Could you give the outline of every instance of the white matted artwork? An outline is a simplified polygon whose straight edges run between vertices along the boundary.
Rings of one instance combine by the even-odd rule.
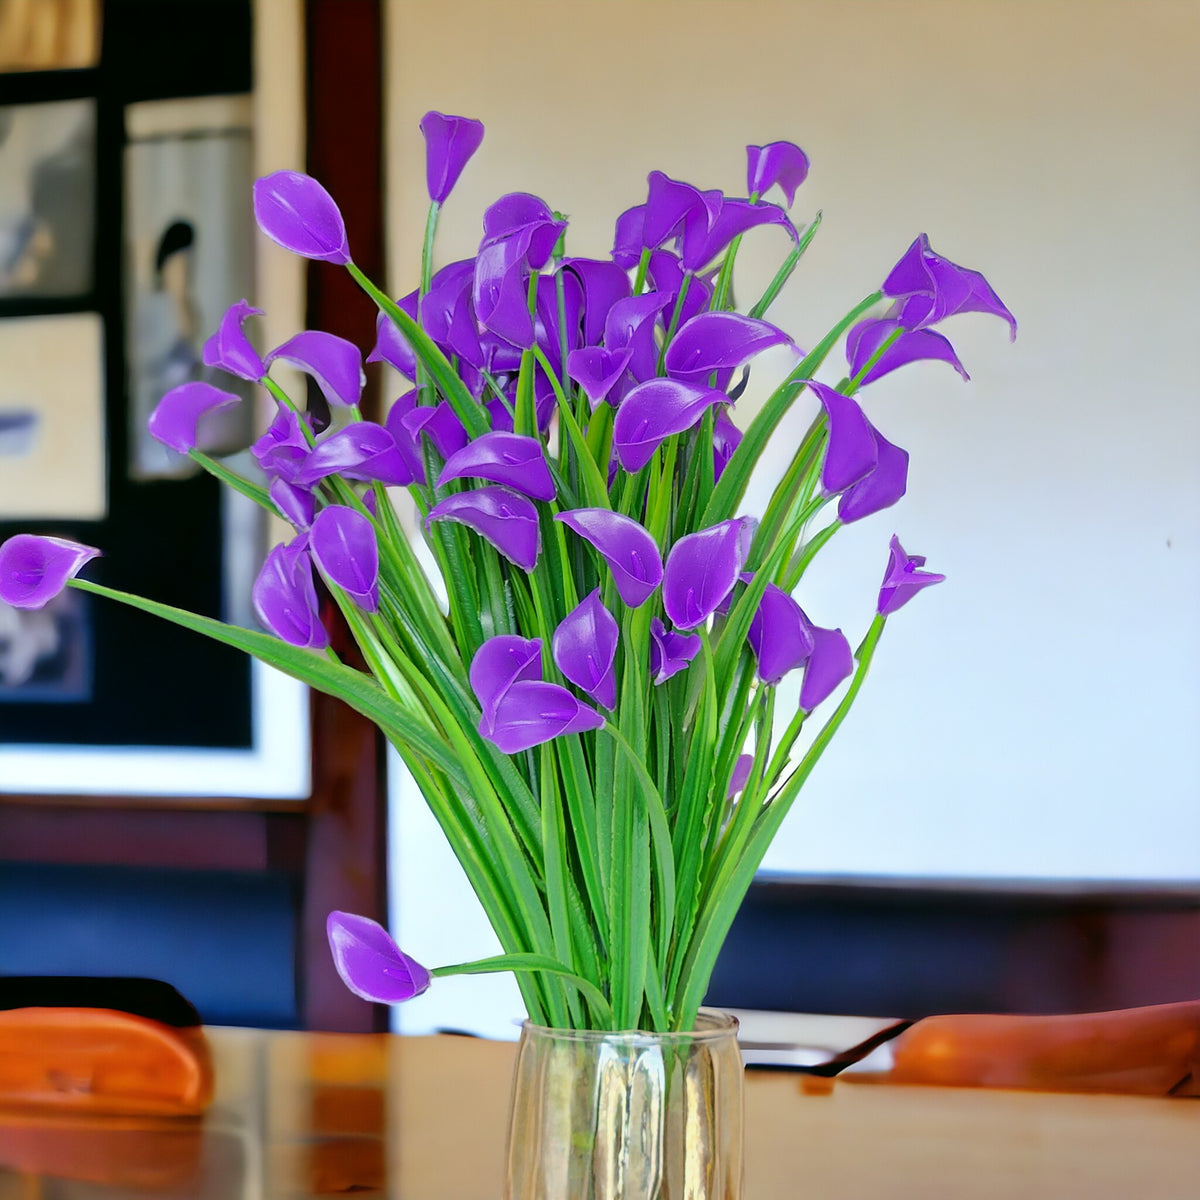
[[[0,430],[0,520],[29,519],[97,520],[105,517],[107,480],[104,400],[103,322],[95,312],[57,316],[13,318],[0,322]]]
[[[249,398],[252,386],[204,366],[200,352],[228,306],[254,294],[252,201],[253,151],[250,96],[218,97],[140,103],[126,109],[125,208],[127,251],[127,355],[130,373],[130,473],[134,478],[181,477],[195,473],[196,465],[153,440],[146,429],[147,419],[165,392],[180,384],[201,379]],[[221,455],[244,447],[251,438],[252,405],[239,405],[206,418],[201,427],[200,449]]]

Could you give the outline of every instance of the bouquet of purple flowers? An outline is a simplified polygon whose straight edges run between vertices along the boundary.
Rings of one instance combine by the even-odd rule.
[[[814,625],[795,597],[809,564],[840,527],[891,506],[905,494],[908,454],[875,429],[856,397],[862,387],[915,359],[940,359],[968,376],[937,325],[957,313],[982,310],[1016,322],[982,276],[940,257],[920,235],[875,290],[806,352],[765,316],[817,231],[819,217],[801,231],[787,215],[809,162],[790,142],[748,147],[747,198],[731,198],[652,172],[646,201],[619,216],[609,259],[567,256],[564,219],[532,194],[507,194],[486,210],[477,256],[433,270],[437,215],[484,135],[480,122],[431,112],[423,119],[430,204],[419,287],[395,301],[357,270],[335,201],[309,176],[279,171],[254,185],[258,226],[287,251],[345,267],[380,308],[373,353],[413,383],[377,424],[358,410],[364,376],[359,348],[330,334],[307,330],[261,357],[243,330],[256,309],[237,303],[204,348],[205,363],[267,388],[277,403],[275,420],[252,448],[262,478],[246,479],[196,449],[198,424],[240,397],[203,381],[182,384],[164,396],[149,422],[155,437],[291,524],[295,536],[270,550],[252,593],[265,632],[242,629],[75,578],[96,549],[52,538],[17,535],[0,547],[0,599],[37,608],[68,584],[135,606],[239,648],[367,714],[400,752],[451,844],[502,943],[502,956],[428,970],[401,952],[379,925],[351,914],[330,914],[330,946],[346,984],[368,999],[397,1003],[426,989],[434,975],[514,970],[533,1021],[570,1028],[691,1030],[719,950],[765,850],[861,688],[888,618],[922,589],[941,580],[892,538],[875,616],[855,651],[841,631]],[[785,412],[807,390],[820,406],[758,521],[738,512],[751,473]],[[733,310],[732,281],[741,237],[768,224],[785,233],[790,249],[766,291],[745,314]],[[729,416],[756,355],[783,346],[795,363],[744,430]],[[295,401],[269,373],[277,360],[308,374],[344,420],[330,425]],[[444,603],[403,531],[388,489],[407,489],[442,581]],[[319,614],[318,588],[335,600],[369,671],[341,662]],[[798,709],[776,723],[777,684],[802,669]],[[814,377],[843,338],[848,367],[835,386]],[[821,706],[831,708],[801,754],[793,754],[805,726]],[[777,189],[789,208],[763,199]]]

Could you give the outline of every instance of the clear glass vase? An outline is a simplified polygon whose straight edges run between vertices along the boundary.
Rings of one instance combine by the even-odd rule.
[[[510,1112],[504,1200],[741,1200],[742,1186],[743,1071],[734,1017],[702,1009],[694,1032],[669,1034],[558,1030],[526,1023],[518,1047]]]

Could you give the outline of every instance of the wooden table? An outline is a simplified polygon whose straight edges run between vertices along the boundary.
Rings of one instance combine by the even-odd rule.
[[[498,1195],[513,1045],[468,1039],[306,1034],[214,1029],[209,1031],[217,1065],[217,1096],[204,1122],[110,1122],[96,1129],[0,1114],[0,1200],[100,1200],[166,1196],[194,1200],[262,1200],[347,1194],[422,1200],[490,1200]],[[898,1087],[843,1079],[825,1094],[807,1092],[795,1073],[750,1071],[746,1087],[746,1195],[749,1200],[1042,1200],[1182,1200],[1200,1195],[1200,1101]]]

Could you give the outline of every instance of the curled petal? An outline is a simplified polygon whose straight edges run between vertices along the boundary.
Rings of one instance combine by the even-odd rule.
[[[922,360],[937,360],[947,362],[966,380],[970,378],[957,356],[951,343],[941,334],[928,329],[901,332],[861,379],[860,384],[865,386],[907,363]],[[851,376],[855,378],[887,338],[894,332],[904,328],[898,320],[884,318],[860,322],[848,332],[846,346],[847,359]]]
[[[648,196],[643,227],[643,245],[652,249],[658,247],[679,231],[684,220],[692,211],[704,208],[704,194],[692,185],[671,179],[660,171],[652,171],[648,177]]]
[[[511,193],[502,197],[485,210],[483,221],[484,238],[480,249],[502,243],[509,247],[510,261],[520,263],[532,270],[540,270],[549,259],[560,236],[566,228],[566,221],[555,218],[549,206],[540,198],[527,193]]]
[[[531,500],[504,487],[483,487],[447,497],[433,506],[426,519],[426,525],[442,520],[451,520],[467,525],[481,535],[509,560],[526,571],[531,571],[535,565],[540,551],[540,533],[537,510]]]
[[[878,599],[877,610],[880,615],[887,616],[899,609],[922,589],[945,580],[945,575],[918,570],[925,565],[925,556],[908,556],[894,534],[890,542],[890,556]]]
[[[593,408],[609,397],[624,377],[632,357],[632,348],[626,348],[610,351],[600,346],[588,346],[569,351],[566,364],[567,374],[582,387]]]
[[[793,205],[796,191],[806,178],[809,170],[809,159],[801,148],[787,141],[776,141],[763,146],[747,146],[747,187],[749,192],[761,196],[773,186],[778,185],[785,195],[788,207]]]
[[[590,346],[598,345],[603,335],[607,315],[616,302],[631,296],[631,286],[626,270],[613,261],[581,258],[566,258],[563,263],[564,268],[578,277],[583,291],[583,344]]]
[[[321,623],[306,536],[302,536],[289,543],[277,545],[269,552],[252,590],[252,599],[256,612],[264,626],[288,644],[304,648],[323,649],[329,645],[328,634]]]
[[[656,377],[659,350],[655,337],[656,318],[675,298],[668,293],[651,292],[618,301],[610,309],[605,321],[604,345],[609,352],[626,349],[630,351],[629,366],[636,380],[644,380]]]
[[[329,505],[316,516],[309,537],[309,545],[313,559],[329,581],[342,589],[363,611],[374,612],[378,609],[378,551],[374,529],[370,520],[357,510],[341,505]]]
[[[708,408],[728,399],[721,391],[675,380],[660,378],[639,384],[628,393],[617,410],[613,423],[613,445],[621,465],[628,471],[635,472],[647,464],[665,439],[689,429],[698,422]]]
[[[592,696],[603,707],[610,710],[616,705],[616,687],[614,664],[619,635],[616,620],[603,604],[597,587],[557,626],[552,639],[552,651],[555,662],[566,678]]]
[[[83,565],[102,553],[97,549],[62,538],[18,533],[0,545],[0,599],[18,609],[39,609],[62,592],[70,579],[76,576]]]
[[[485,328],[514,346],[531,349],[535,341],[534,324],[528,310],[525,272],[520,261],[513,262],[509,246],[500,243],[481,249],[476,259],[473,288],[473,304],[478,320]]]
[[[634,519],[606,509],[584,508],[557,514],[554,519],[562,522],[590,543],[602,556],[610,568],[619,596],[628,607],[637,608],[649,598],[663,578],[663,566],[660,551],[652,535]]]
[[[793,241],[798,241],[798,234],[784,210],[773,204],[755,203],[740,199],[720,199],[716,205],[710,204],[704,208],[692,210],[685,221],[681,246],[681,256],[685,269],[693,271],[699,270],[725,250],[734,238],[757,226],[768,224],[780,225],[787,230]]]
[[[476,260],[470,259],[448,264],[433,276],[429,290],[421,300],[421,320],[428,335],[449,354],[457,356],[464,362],[478,368],[484,366],[484,351],[481,343],[479,327],[472,304],[472,291],[476,270]],[[494,255],[505,271],[509,268],[502,248]]]
[[[338,208],[328,193],[317,181],[302,173],[284,170],[256,180],[253,189],[253,204],[257,224],[266,235],[286,250],[309,259],[346,264],[350,259],[344,223]]]
[[[295,485],[277,477],[270,482],[269,495],[281,515],[299,530],[308,529],[312,524],[315,514],[315,497],[310,489]]]
[[[310,375],[316,382],[330,404],[345,407],[354,407],[358,403],[365,380],[360,352],[352,343],[335,335],[320,331],[306,331],[297,335],[270,353],[266,360],[268,366],[279,359]]]
[[[644,227],[647,206],[643,204],[627,210],[618,216],[615,224],[613,248],[611,254],[613,262],[623,270],[635,268],[638,264],[644,243]]]
[[[336,970],[348,989],[367,1001],[390,1004],[401,1003],[425,992],[431,986],[432,974],[414,959],[403,953],[383,927],[376,922],[363,916],[335,910],[327,917],[327,935]]]
[[[892,444],[872,426],[871,432],[876,444],[877,459],[875,467],[845,491],[839,498],[838,517],[845,524],[859,520],[893,505],[905,494],[909,459],[908,452]]]
[[[794,345],[788,335],[768,322],[732,312],[705,312],[695,316],[679,328],[665,353],[664,365],[669,375],[677,379],[698,382],[707,378],[711,373],[736,369],[761,352],[775,345]]]
[[[811,627],[801,608],[789,594],[773,584],[768,584],[750,624],[747,639],[757,659],[759,676],[764,683],[770,685],[776,684],[787,674],[807,661],[814,648],[814,638]]]
[[[419,439],[422,435],[427,436],[440,456],[446,461],[468,444],[468,437],[461,421],[450,404],[444,400],[433,406],[417,406],[402,412],[398,419],[402,427],[412,440],[415,447],[419,447]],[[424,465],[422,459],[419,480],[424,483]],[[393,425],[389,415],[389,428]]]
[[[479,731],[505,753],[512,754],[526,750],[564,734],[585,732],[603,727],[605,722],[602,714],[582,703],[563,686],[540,681],[518,681],[509,686],[496,707],[494,722],[490,730],[481,723]]]
[[[199,422],[206,414],[238,404],[241,399],[237,394],[223,391],[206,382],[194,381],[179,385],[166,393],[151,414],[148,423],[148,430],[154,438],[175,451],[185,454],[197,447]]]
[[[718,409],[714,424],[714,482],[719,481],[723,472],[742,440],[742,433],[729,417],[724,409]]]
[[[439,488],[452,480],[468,477],[483,479],[510,487],[534,499],[553,501],[557,493],[540,441],[532,437],[505,432],[492,431],[476,438],[454,454],[446,463],[437,481]]]
[[[853,673],[853,655],[848,641],[839,629],[826,629],[810,625],[813,642],[813,649],[808,659],[799,695],[799,707],[809,712],[814,709],[835,690],[837,686]]]
[[[872,428],[857,402],[825,385],[809,380],[807,385],[819,399],[827,414],[829,429],[828,442],[821,475],[822,489],[827,496],[835,495],[865,476],[877,463],[877,450]]]
[[[245,320],[251,316],[262,315],[262,310],[252,307],[244,298],[231,306],[222,317],[217,332],[205,342],[202,351],[202,360],[205,365],[218,368],[236,376],[251,381],[257,381],[266,374],[266,366],[244,333],[243,327]]]
[[[381,310],[376,318],[376,344],[365,361],[370,362],[386,362],[407,379],[414,380],[416,375],[416,357],[409,343],[391,318]],[[397,306],[416,321],[417,315],[417,292],[413,291],[397,302]]]
[[[337,474],[349,479],[380,482],[389,485],[398,486],[413,483],[413,472],[389,430],[373,422],[362,421],[351,424],[325,438],[308,454],[302,466],[296,472],[292,481],[300,486],[311,487],[326,477]]]
[[[667,249],[660,249],[651,253],[647,276],[656,291],[670,295],[670,311],[673,315],[685,275],[681,261],[677,255]],[[690,279],[684,300],[679,307],[679,316],[676,323],[679,328],[694,316],[708,309],[713,290],[710,282],[701,275],[689,274]]]
[[[484,134],[484,127],[481,121],[465,117],[445,115],[431,110],[421,119],[420,128],[426,142],[426,164],[427,188],[431,201],[440,204],[448,197],[467,163],[481,144]]]
[[[668,616],[678,629],[691,629],[703,623],[727,597],[739,579],[757,524],[753,518],[744,517],[729,520],[685,536],[672,547],[665,565],[663,581],[663,605]]]
[[[292,483],[296,483],[311,449],[302,427],[300,418],[292,409],[280,405],[268,431],[251,446],[251,452],[265,474]]]
[[[651,639],[649,661],[650,673],[655,685],[660,684],[686,668],[700,650],[703,641],[697,634],[684,634],[666,629],[662,621],[654,616],[650,624]]]
[[[469,680],[482,709],[484,719],[481,728],[486,734],[493,727],[496,707],[510,686],[519,680],[538,680],[542,678],[541,661],[542,639],[526,639],[513,635],[498,635],[483,643],[472,660],[469,671]]]

